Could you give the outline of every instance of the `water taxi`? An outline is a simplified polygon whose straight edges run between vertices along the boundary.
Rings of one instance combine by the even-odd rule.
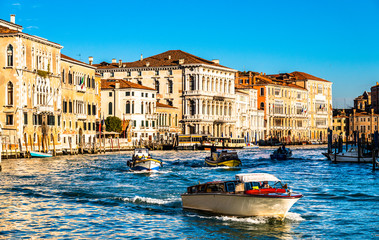
[[[237,152],[233,151],[233,152],[225,150],[219,151],[215,151],[214,147],[213,147],[211,152],[211,156],[205,158],[205,163],[207,166],[214,167],[221,167],[219,166],[226,167],[238,167],[242,165],[240,160],[237,154]]]
[[[150,153],[149,155],[149,150],[145,148],[136,148],[132,157],[132,160],[127,161],[127,165],[129,166],[131,171],[158,171],[161,166],[162,166],[162,161],[151,158]]]
[[[219,181],[209,182],[188,187],[187,192],[181,195],[183,208],[187,209],[205,211],[225,215],[246,217],[253,216],[263,216],[284,219],[293,204],[297,202],[303,196],[300,194],[292,193],[292,191],[275,176],[267,173],[251,173],[249,174],[237,174],[235,180],[225,181]]]

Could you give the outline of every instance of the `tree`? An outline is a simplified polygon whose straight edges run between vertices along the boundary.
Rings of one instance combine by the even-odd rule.
[[[120,118],[113,116],[108,116],[105,121],[106,129],[106,131],[111,132],[116,132],[120,133],[122,130],[121,122],[122,124],[122,122]]]

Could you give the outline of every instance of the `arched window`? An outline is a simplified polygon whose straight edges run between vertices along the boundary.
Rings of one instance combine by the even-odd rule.
[[[8,82],[7,87],[7,105],[12,106],[13,104],[13,84],[12,82]]]
[[[108,114],[111,115],[112,115],[112,102],[109,102],[108,107]]]
[[[63,68],[62,74],[61,78],[62,76],[62,82],[65,83],[65,71]]]
[[[13,66],[13,47],[12,45],[8,45],[7,50],[7,66],[9,67]]]
[[[126,103],[126,114],[130,114],[130,103],[128,100]]]
[[[157,91],[157,93],[160,93],[159,86],[159,81],[157,80],[155,80],[155,88]]]

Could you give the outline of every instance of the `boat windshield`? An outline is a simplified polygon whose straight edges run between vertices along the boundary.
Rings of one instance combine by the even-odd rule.
[[[259,182],[245,182],[245,191],[250,190],[256,190],[266,188],[283,188],[283,186],[281,182],[279,181],[263,181]]]

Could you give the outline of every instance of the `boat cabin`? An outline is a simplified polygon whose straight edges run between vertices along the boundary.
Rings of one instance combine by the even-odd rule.
[[[239,194],[254,194],[285,193],[288,186],[282,184],[282,182],[274,176],[269,174],[236,174],[236,180],[228,181],[223,181],[209,182],[188,187],[187,190],[187,194],[197,194],[216,193]]]

